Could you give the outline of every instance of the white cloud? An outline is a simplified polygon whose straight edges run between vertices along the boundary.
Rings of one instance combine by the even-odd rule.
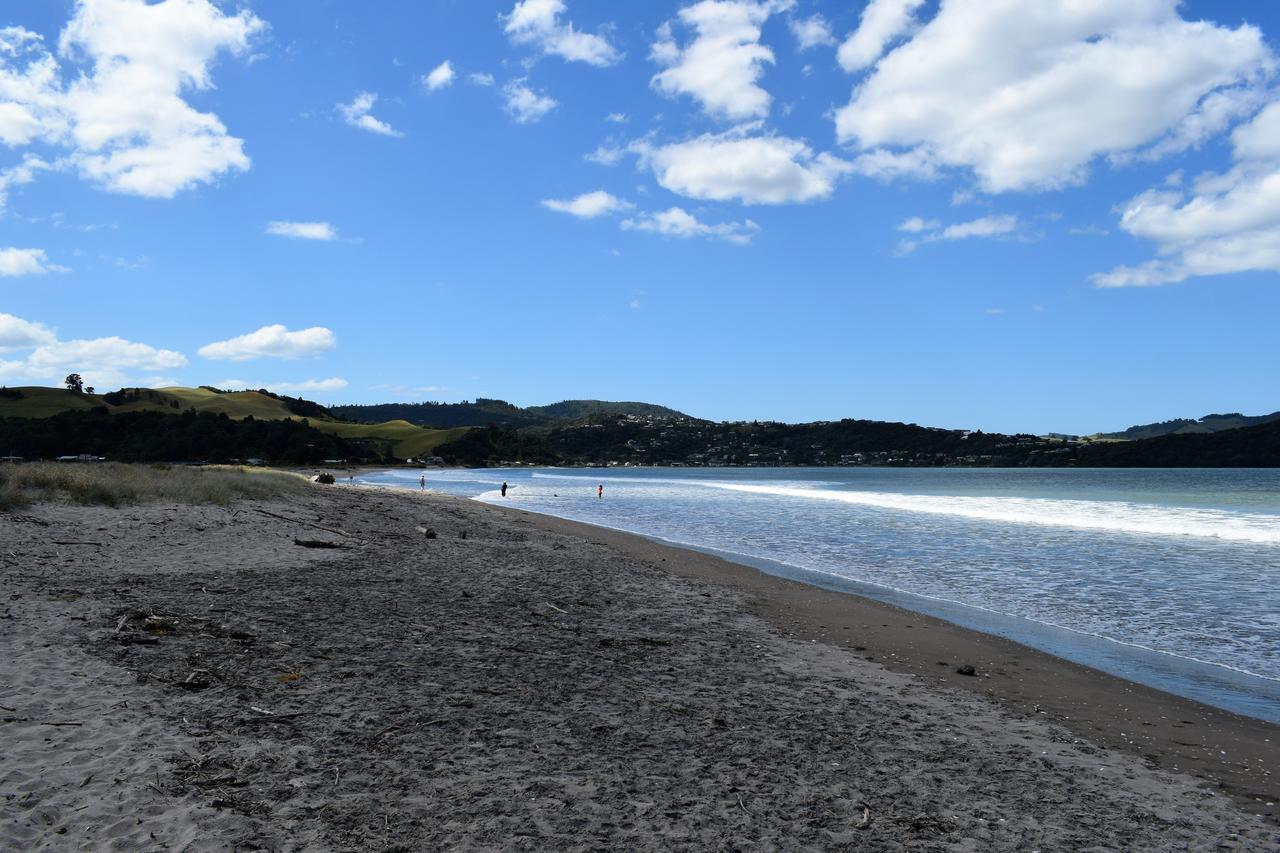
[[[835,40],[829,25],[821,14],[816,14],[808,18],[792,18],[789,22],[789,28],[796,39],[799,50],[803,52],[816,47],[833,44]]]
[[[130,380],[126,370],[158,371],[178,368],[187,365],[187,359],[180,353],[126,340],[116,336],[85,340],[58,341],[53,331],[45,325],[0,313],[0,350],[34,348],[24,359],[0,360],[0,381],[26,381],[57,385],[69,372],[81,373],[86,385],[101,387],[122,386]]]
[[[1011,234],[1019,228],[1017,216],[1007,215],[992,215],[968,221],[945,226],[936,219],[926,220],[918,216],[909,218],[901,223],[897,230],[914,235],[912,239],[905,239],[897,245],[896,253],[901,256],[910,254],[922,244],[943,241],[953,241],[977,238],[993,238]]]
[[[506,100],[506,109],[517,123],[535,123],[557,106],[558,102],[549,96],[535,92],[527,86],[524,80],[510,81],[502,91]]]
[[[40,323],[28,321],[7,313],[0,313],[0,351],[30,348],[55,343],[56,337],[52,330]]]
[[[1185,147],[1238,111],[1248,96],[1213,97],[1255,83],[1269,72],[1274,61],[1258,29],[1245,25],[1235,29],[1181,19],[1176,0],[1099,0],[1038,4],[1034,15],[1016,0],[943,0],[936,15],[907,42],[883,57],[836,115],[837,137],[867,150],[910,154],[921,163],[972,169],[985,192],[1058,187],[1083,181],[1091,162],[1099,156],[1122,157],[1152,146]]]
[[[562,22],[560,17],[566,8],[563,0],[520,0],[505,18],[505,31],[512,43],[534,46],[546,54],[559,56],[569,61],[577,61],[600,67],[612,65],[621,59],[621,55],[603,36],[576,31],[571,21]]]
[[[446,60],[421,78],[423,85],[430,93],[451,85],[456,77],[456,73],[453,68],[450,60]]]
[[[898,230],[910,233],[918,233],[937,230],[940,226],[939,220],[926,220],[919,216],[915,216],[907,219],[898,226]]]
[[[111,191],[165,199],[197,184],[210,182],[226,172],[248,170],[250,163],[241,140],[231,136],[216,115],[197,111],[182,98],[186,91],[211,89],[210,68],[220,53],[242,54],[266,24],[247,11],[228,16],[207,0],[175,0],[155,5],[139,0],[80,0],[59,41],[59,53],[69,66],[80,66],[72,83],[62,84],[63,71],[37,35],[15,26],[0,31],[0,142],[16,147],[42,140],[71,149],[65,163],[76,167],[84,177]]]
[[[629,121],[629,117],[624,113],[615,112],[607,115],[605,119],[607,122],[616,123],[625,123]]]
[[[589,219],[633,208],[633,204],[618,198],[603,190],[599,190],[582,194],[570,200],[543,200],[542,205],[550,210],[570,214],[579,218]]]
[[[487,73],[478,72],[469,74],[468,80],[474,85],[489,87],[495,85],[496,81],[492,75]]]
[[[583,156],[586,161],[595,163],[605,166],[612,166],[619,162],[626,152],[620,148],[603,145],[599,145],[594,151]]]
[[[1016,230],[1018,223],[1017,217],[1010,215],[994,215],[948,226],[938,234],[938,239],[947,240],[955,240],[990,237],[1007,234]]]
[[[268,223],[264,233],[271,235],[313,240],[328,241],[337,239],[337,231],[329,222],[307,222],[273,221]]]
[[[659,183],[666,189],[691,198],[718,201],[736,199],[748,204],[780,204],[812,201],[828,197],[841,176],[850,171],[849,164],[827,153],[816,154],[803,141],[777,136],[740,137],[732,134],[707,134],[688,141],[654,148],[647,143],[635,143],[631,147],[653,171]]]
[[[289,331],[284,325],[276,324],[263,327],[255,331],[229,340],[211,343],[200,348],[197,353],[205,359],[241,361],[266,357],[296,359],[317,355],[333,348],[336,344],[336,337],[332,331],[323,327],[313,327],[297,331]]]
[[[215,383],[215,387],[225,390],[235,391],[265,389],[274,393],[293,394],[312,392],[330,392],[344,389],[349,385],[348,381],[339,377],[331,377],[324,379],[318,379],[314,378],[295,382],[284,381],[278,382],[250,382],[239,379],[225,379]]]
[[[1205,174],[1186,189],[1178,182],[1145,192],[1123,204],[1120,227],[1129,234],[1156,243],[1157,258],[1135,266],[1124,266],[1093,276],[1094,283],[1103,287],[1148,286],[1179,282],[1194,277],[1253,271],[1280,271],[1280,100],[1267,106],[1248,123],[1237,128],[1232,135],[1235,165],[1225,174]]]
[[[32,248],[5,248],[0,250],[0,277],[16,277],[30,275],[42,275],[52,271],[67,271],[62,267],[47,264],[47,255],[44,250]]]
[[[757,118],[767,115],[772,97],[756,84],[766,65],[775,62],[772,50],[760,43],[761,27],[771,14],[790,8],[792,0],[702,0],[680,10],[677,17],[683,25],[696,31],[693,40],[682,49],[675,41],[670,22],[660,27],[649,58],[666,68],[652,77],[652,87],[669,96],[690,95],[700,102],[708,114],[733,120]]]
[[[38,157],[31,155],[27,155],[20,164],[0,171],[0,215],[4,212],[8,198],[9,187],[30,183],[34,178],[36,172],[50,169],[54,167]],[[0,103],[0,110],[4,105]]]
[[[371,111],[378,98],[376,94],[368,92],[359,92],[350,104],[338,104],[337,109],[348,125],[381,135],[393,137],[404,136],[387,123],[371,115]]]
[[[673,207],[668,210],[654,213],[644,213],[635,218],[624,220],[620,226],[625,230],[636,230],[685,239],[696,237],[707,237],[721,239],[741,246],[749,243],[754,234],[760,230],[758,225],[750,219],[740,223],[734,222],[713,225],[705,224],[680,207]]]
[[[892,41],[905,34],[914,26],[914,14],[924,0],[872,0],[863,9],[858,27],[839,47],[836,58],[844,69],[851,72],[870,66],[882,55],[885,49]]]
[[[134,368],[144,370],[169,370],[187,365],[186,357],[175,351],[160,349],[113,336],[88,340],[59,341],[37,347],[26,360],[31,370],[52,375],[69,369],[86,374],[93,369],[103,370],[125,368]]]

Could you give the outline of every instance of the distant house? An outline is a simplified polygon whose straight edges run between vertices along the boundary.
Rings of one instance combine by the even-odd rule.
[[[106,461],[106,458],[90,454],[78,454],[74,455],[63,455],[56,458],[57,462],[97,462]]]

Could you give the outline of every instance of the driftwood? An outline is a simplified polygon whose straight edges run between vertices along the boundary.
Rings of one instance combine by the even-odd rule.
[[[347,546],[341,543],[321,540],[306,540],[294,538],[294,544],[298,546],[310,548],[335,549],[346,548]]]
[[[255,507],[252,511],[274,518],[328,532],[348,538],[352,538],[352,534],[336,529],[292,518]]]

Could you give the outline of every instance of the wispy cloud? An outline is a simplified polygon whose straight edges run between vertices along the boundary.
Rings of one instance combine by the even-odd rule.
[[[368,92],[359,92],[350,104],[338,104],[337,109],[347,124],[376,134],[392,137],[400,137],[404,135],[387,123],[378,119],[370,113],[378,98],[377,94]]]
[[[273,221],[266,226],[265,233],[271,235],[293,238],[321,241],[331,241],[337,239],[338,235],[336,230],[329,222],[309,222]]]

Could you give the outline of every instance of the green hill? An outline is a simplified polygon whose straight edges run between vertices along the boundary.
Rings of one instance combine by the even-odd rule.
[[[1095,438],[1117,440],[1136,440],[1171,435],[1187,435],[1208,434],[1258,425],[1280,420],[1280,412],[1274,412],[1268,415],[1248,416],[1238,413],[1212,414],[1196,419],[1175,419],[1163,422],[1133,426],[1121,432],[1105,433],[1098,434]]]
[[[207,387],[170,387],[157,389],[129,388],[104,394],[77,394],[65,389],[42,387],[21,387],[0,389],[0,418],[46,419],[66,412],[87,412],[97,409],[113,415],[148,412],[167,414],[195,413],[226,416],[234,420],[254,419],[262,421],[305,420],[312,428],[374,450],[379,455],[405,459],[431,454],[439,444],[458,439],[465,430],[451,429],[427,429],[402,420],[369,424],[347,422],[317,403],[264,391],[221,391]]]
[[[687,415],[666,407],[638,402],[615,402],[595,400],[569,400],[549,405],[521,408],[502,400],[478,398],[473,402],[449,403],[395,403],[371,405],[330,406],[331,413],[348,420],[363,422],[382,422],[392,420],[403,420],[413,424],[438,428],[491,425],[518,428],[553,425],[605,414],[635,415],[687,419]]]

